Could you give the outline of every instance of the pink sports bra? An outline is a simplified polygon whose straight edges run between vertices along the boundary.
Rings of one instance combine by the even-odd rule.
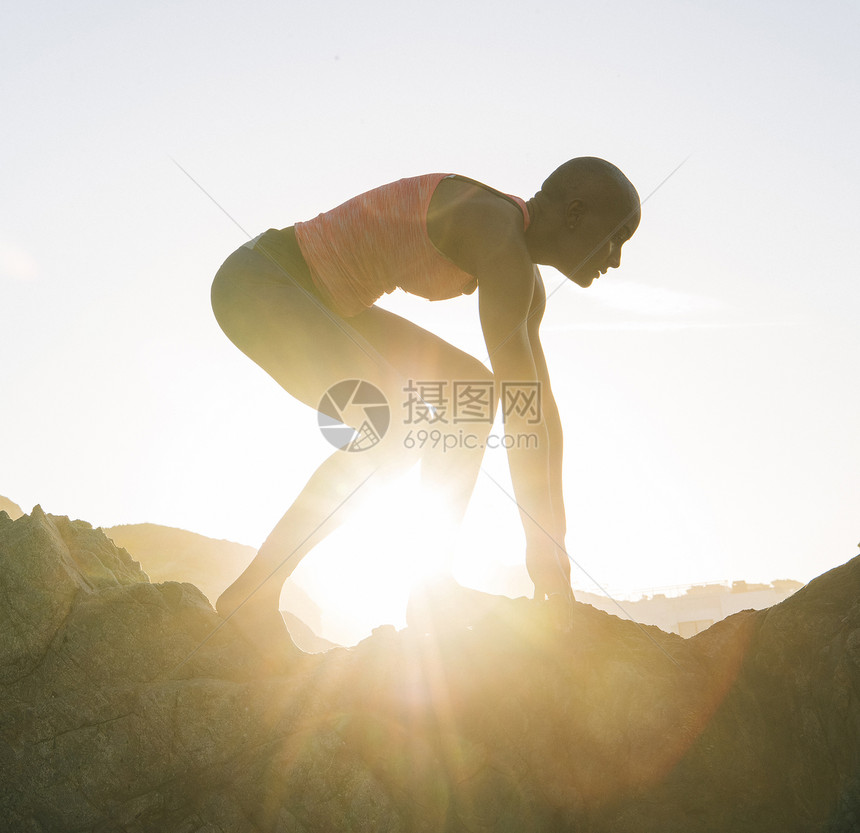
[[[359,195],[307,222],[295,224],[296,239],[309,268],[314,285],[329,299],[334,310],[344,317],[350,317],[373,305],[378,298],[396,288],[434,301],[460,296],[475,278],[458,267],[436,248],[428,236],[426,221],[430,201],[439,182],[452,174],[436,173],[396,181]],[[524,216],[524,228],[528,228],[529,218],[525,200],[509,195],[504,195],[520,206]]]

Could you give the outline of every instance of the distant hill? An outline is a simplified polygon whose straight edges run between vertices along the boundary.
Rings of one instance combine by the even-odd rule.
[[[0,496],[0,511],[5,511],[9,514],[10,518],[14,520],[20,517],[24,514],[20,506],[5,497]]]
[[[125,548],[138,561],[154,583],[171,580],[192,582],[213,602],[254,557],[255,548],[230,541],[214,539],[182,529],[147,523],[126,524],[105,528],[103,532],[119,546]]]
[[[148,523],[120,525],[103,529],[105,534],[119,546],[127,550],[140,564],[153,583],[176,581],[192,583],[204,593],[213,605],[218,596],[241,572],[254,557],[256,550],[252,547],[225,540],[214,539],[182,529]],[[300,648],[309,652],[319,652],[332,647],[333,643],[318,636],[322,621],[321,608],[299,587],[288,579],[280,601],[289,631]]]

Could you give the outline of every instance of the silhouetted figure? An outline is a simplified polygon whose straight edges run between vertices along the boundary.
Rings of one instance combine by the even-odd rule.
[[[620,266],[621,248],[640,224],[638,193],[620,170],[604,160],[584,156],[561,165],[528,203],[461,176],[438,174],[401,180],[363,194],[306,223],[267,232],[233,252],[216,275],[212,289],[213,311],[227,336],[292,395],[316,410],[331,387],[345,380],[367,381],[383,393],[390,407],[390,423],[383,434],[379,424],[349,424],[360,432],[354,446],[366,450],[336,451],[315,472],[242,575],[217,601],[217,610],[258,641],[267,630],[288,638],[277,608],[282,585],[304,555],[348,516],[353,494],[366,495],[381,478],[403,471],[420,458],[423,485],[446,493],[453,520],[461,519],[475,484],[494,409],[505,392],[520,398],[504,411],[506,436],[535,435],[536,441],[507,449],[512,480],[526,539],[526,563],[538,599],[550,598],[565,611],[572,609],[569,560],[563,549],[566,527],[562,490],[562,429],[539,336],[546,296],[537,264],[551,265],[584,289],[608,269]],[[435,301],[479,290],[480,323],[493,369],[417,325],[374,305],[377,298],[397,287]],[[470,416],[476,416],[477,393],[486,392],[487,418],[452,427],[427,385],[416,394],[417,380],[444,387],[450,399],[471,390]],[[467,428],[474,440],[456,445],[408,442],[412,425],[403,416],[417,406],[426,428]],[[528,400],[528,390],[539,392],[539,402]]]

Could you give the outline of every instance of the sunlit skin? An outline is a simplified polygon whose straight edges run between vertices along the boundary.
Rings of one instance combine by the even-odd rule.
[[[539,335],[547,295],[537,265],[551,265],[583,289],[621,263],[621,248],[637,229],[640,215],[637,192],[620,171],[604,161],[587,158],[563,165],[528,203],[530,223],[524,232],[522,210],[493,190],[462,179],[443,179],[435,190],[427,213],[427,231],[436,248],[477,281],[480,322],[493,374],[484,364],[406,320],[374,306],[344,322],[411,379],[495,380],[497,396],[501,383],[540,382],[543,421],[535,425],[514,411],[505,416],[506,434],[537,434],[536,445],[508,448],[508,462],[526,541],[526,563],[538,599],[550,599],[561,626],[566,626],[573,608],[569,560],[564,550],[566,526],[562,486],[562,428]],[[320,466],[260,549],[252,564],[217,601],[217,609],[256,641],[288,638],[277,610],[282,585],[305,554],[344,521],[353,507],[351,495],[362,492],[362,500],[372,499],[373,486],[421,460],[422,482],[429,490],[445,492],[451,521],[457,523],[465,512],[478,475],[489,425],[472,425],[479,434],[476,448],[442,452],[431,447],[405,449],[404,427],[395,419],[381,443],[362,453],[336,452]],[[401,376],[387,373],[385,363],[373,362],[328,321],[308,307],[289,311],[291,320],[271,329],[284,343],[270,361],[253,357],[294,396],[314,408],[329,385],[343,378],[367,379],[385,393],[394,413],[403,396]],[[255,348],[265,336],[266,327],[254,330]]]

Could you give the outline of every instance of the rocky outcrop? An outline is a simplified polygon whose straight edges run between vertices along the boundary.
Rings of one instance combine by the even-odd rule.
[[[266,660],[223,623],[200,592],[189,584],[151,582],[129,555],[84,522],[46,515],[38,509],[14,522],[0,512],[0,815],[4,830],[15,831],[611,831],[856,831],[860,803],[860,559],[822,576],[780,605],[765,611],[740,613],[688,641],[578,604],[572,634],[554,629],[542,605],[449,588],[415,599],[408,629],[382,628],[356,647],[301,657],[289,670],[271,677]]]

